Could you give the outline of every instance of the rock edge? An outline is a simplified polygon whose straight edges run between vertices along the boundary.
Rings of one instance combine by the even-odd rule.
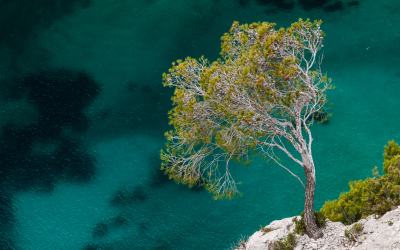
[[[363,230],[356,242],[349,241],[344,235],[344,231],[351,229],[354,224],[346,226],[339,222],[332,222],[328,220],[326,225],[323,229],[324,236],[317,240],[310,238],[306,235],[300,235],[296,234],[297,239],[297,243],[294,249],[299,250],[372,250],[400,250],[400,206],[379,218],[372,215],[357,222],[363,225]],[[236,250],[268,250],[268,244],[273,241],[282,240],[285,236],[294,231],[295,226],[292,221],[293,217],[271,222],[267,227],[274,231],[266,233],[259,231],[255,233],[248,239],[243,247],[236,248]]]

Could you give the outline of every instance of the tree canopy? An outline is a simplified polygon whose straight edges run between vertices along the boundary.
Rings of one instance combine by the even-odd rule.
[[[281,163],[273,150],[278,149],[284,152],[294,161],[304,167],[304,156],[307,152],[311,157],[311,144],[313,139],[309,127],[314,121],[315,116],[324,112],[327,101],[326,90],[332,88],[331,81],[321,70],[322,57],[317,58],[317,53],[323,46],[324,34],[320,29],[321,21],[312,22],[300,20],[287,28],[275,29],[276,24],[266,22],[240,25],[235,21],[229,32],[222,37],[222,57],[213,63],[202,57],[198,59],[187,57],[184,61],[178,60],[167,73],[163,73],[163,86],[176,87],[172,98],[174,107],[169,113],[170,124],[175,129],[165,133],[167,140],[166,151],[161,150],[162,168],[173,180],[190,186],[203,185],[218,198],[230,198],[239,193],[236,182],[229,171],[229,164],[232,160],[248,165],[256,154],[273,160],[302,181]],[[287,149],[288,141],[301,156],[291,154],[293,150]],[[303,132],[308,136],[303,138]]]

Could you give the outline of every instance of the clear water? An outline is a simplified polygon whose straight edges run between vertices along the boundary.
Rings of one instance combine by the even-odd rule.
[[[242,235],[248,236],[271,221],[300,214],[303,206],[304,191],[298,181],[278,166],[257,159],[248,167],[233,165],[236,178],[243,183],[240,188],[245,196],[228,201],[214,201],[210,194],[200,189],[189,189],[166,180],[157,171],[160,163],[158,155],[165,142],[164,131],[169,130],[167,112],[171,107],[172,90],[161,86],[161,74],[167,71],[173,60],[204,55],[211,60],[218,58],[220,38],[235,20],[244,23],[267,21],[286,27],[299,18],[322,19],[326,37],[323,68],[334,81],[336,88],[329,93],[332,117],[327,125],[317,125],[312,128],[314,138],[313,151],[317,174],[316,209],[320,208],[326,200],[333,199],[348,188],[347,182],[371,176],[371,169],[382,164],[383,146],[391,139],[400,140],[399,124],[400,92],[400,1],[388,0],[379,1],[247,0],[230,1],[224,0],[84,0],[80,1],[42,0],[37,1],[3,0],[0,4],[0,97],[1,101],[0,136],[0,248],[24,250],[115,249],[226,249]],[[302,176],[302,170],[292,162],[284,161],[292,170]]]

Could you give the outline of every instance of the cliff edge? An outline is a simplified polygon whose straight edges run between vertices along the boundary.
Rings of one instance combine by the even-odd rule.
[[[310,238],[306,235],[302,235],[296,234],[296,243],[294,250],[374,250],[400,250],[400,206],[379,218],[372,215],[351,225],[346,226],[339,222],[332,222],[327,220],[326,226],[322,228],[324,236],[317,240]],[[294,233],[295,225],[292,221],[293,217],[271,222],[267,227],[272,231],[268,232],[258,231],[251,236],[247,241],[242,243],[236,250],[268,250],[269,243],[279,240],[283,240],[290,233]],[[357,223],[361,225],[356,225],[359,229],[357,232],[351,231]],[[351,234],[349,238],[345,236],[345,230],[347,230],[347,235]]]

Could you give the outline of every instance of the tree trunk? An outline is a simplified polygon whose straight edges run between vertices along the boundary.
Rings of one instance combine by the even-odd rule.
[[[308,161],[306,165],[305,163],[304,169],[306,177],[306,190],[305,194],[304,215],[304,221],[306,229],[306,232],[310,238],[317,239],[323,236],[323,234],[321,230],[317,227],[314,217],[314,196],[316,180],[315,177],[315,169],[312,162]]]

